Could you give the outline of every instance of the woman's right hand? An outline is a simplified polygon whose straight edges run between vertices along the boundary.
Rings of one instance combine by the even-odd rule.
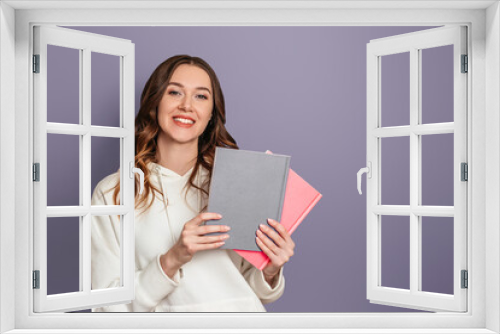
[[[202,225],[203,221],[220,219],[222,216],[216,213],[209,213],[205,212],[199,214],[185,224],[179,239],[176,243],[167,253],[162,255],[160,259],[163,270],[171,279],[175,274],[185,263],[189,262],[196,253],[200,251],[214,249],[221,247],[229,237],[228,233],[214,236],[205,236],[205,234],[216,232],[226,232],[230,230],[229,226],[221,225]]]

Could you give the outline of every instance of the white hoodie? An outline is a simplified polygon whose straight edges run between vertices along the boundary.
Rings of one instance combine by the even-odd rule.
[[[156,196],[152,206],[145,212],[139,209],[135,214],[135,260],[136,264],[135,283],[135,300],[128,304],[115,305],[92,309],[93,312],[265,312],[264,304],[277,300],[284,292],[284,279],[282,269],[272,289],[266,281],[261,271],[257,269],[232,250],[215,249],[196,253],[191,260],[182,267],[182,278],[179,270],[171,280],[162,269],[159,260],[160,256],[168,251],[178,239],[185,223],[194,218],[207,203],[206,195],[200,195],[200,191],[192,187],[187,196],[187,206],[185,198],[185,187],[193,168],[182,176],[156,163],[150,163],[150,180],[165,196]],[[92,290],[119,286],[120,260],[119,221],[118,216],[94,216],[92,222]],[[115,173],[103,179],[96,187],[92,199],[92,205],[113,205],[113,191],[107,191],[115,186],[119,176]],[[208,176],[208,171],[201,167],[195,182],[200,188]]]

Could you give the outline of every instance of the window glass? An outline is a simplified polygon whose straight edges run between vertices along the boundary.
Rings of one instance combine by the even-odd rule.
[[[410,221],[409,216],[380,216],[381,224],[381,286],[405,289],[410,289]]]
[[[405,53],[381,56],[381,64],[380,77],[381,85],[380,89],[381,107],[381,127],[410,125],[410,52],[403,52]]]
[[[424,49],[420,51],[421,57],[421,119],[423,124],[430,123],[449,122],[453,122],[454,118],[454,87],[453,83],[454,79],[453,70],[453,45],[448,45],[434,48]]]
[[[422,159],[421,168],[422,186],[421,205],[454,206],[454,178],[460,175],[454,176],[454,133],[446,134],[427,135],[421,136],[421,155]]]
[[[386,205],[410,205],[410,146],[410,142],[409,137],[390,137],[390,138],[381,138],[381,204]]]
[[[121,251],[122,217],[118,215],[96,215],[92,217],[92,226],[91,230],[92,246],[91,256],[92,270],[92,290],[98,290],[105,289],[109,287],[119,287],[123,286],[121,276]],[[105,270],[97,272],[95,268],[103,268],[102,263],[105,263]],[[112,236],[112,240],[107,239],[103,239],[103,235]]]
[[[48,69],[47,76],[47,122],[63,123],[80,124],[80,50],[52,45],[47,45],[47,65]]]
[[[91,102],[91,125],[120,127],[120,57],[95,52],[91,52],[91,82],[92,80],[91,93],[92,97]]]
[[[80,197],[80,136],[74,135],[53,134],[49,133],[47,137],[47,206],[77,206],[81,204]]]
[[[91,183],[92,195],[98,183],[106,177],[115,174],[111,177],[113,182],[106,182],[106,187],[101,186],[101,190],[106,192],[110,191],[113,195],[115,187],[120,181],[120,177],[118,171],[120,167],[121,138],[97,137],[95,136],[91,138]],[[117,203],[114,202],[104,203],[100,200],[100,205],[115,205],[120,204],[120,197],[117,198]]]
[[[49,217],[47,220],[47,294],[49,295],[81,291],[80,282],[80,217]]]
[[[454,268],[454,257],[453,257],[454,243],[453,237],[454,231],[454,219],[451,217],[421,217],[422,261],[422,282],[421,291],[449,294],[453,294]]]

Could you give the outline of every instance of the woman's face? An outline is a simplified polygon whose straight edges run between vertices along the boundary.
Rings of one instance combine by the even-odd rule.
[[[210,119],[212,113],[213,99],[210,76],[202,69],[196,66],[187,64],[182,64],[175,70],[160,102],[158,106],[158,120],[161,131],[159,135],[170,142],[183,143],[197,142],[198,138],[204,131]]]

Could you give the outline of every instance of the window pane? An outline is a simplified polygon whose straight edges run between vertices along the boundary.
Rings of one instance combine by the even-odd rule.
[[[47,47],[47,121],[50,122],[80,124],[80,50],[57,46],[49,45]]]
[[[409,153],[410,149],[410,144],[409,137],[391,137],[381,139],[381,199],[381,204],[386,205],[409,205],[410,199],[410,157]]]
[[[117,173],[117,172],[120,167],[120,160],[121,138],[93,137],[91,139],[91,163],[92,167],[91,174],[91,184],[92,193],[99,182],[109,175]],[[112,194],[114,192],[113,188],[117,183],[112,181],[107,188],[101,190],[111,190]],[[119,183],[119,174],[116,174],[114,179]],[[109,205],[116,205],[113,201],[112,203],[106,203]],[[100,204],[104,206],[104,203]]]
[[[410,289],[410,220],[409,216],[381,216],[381,285],[385,287],[389,287],[405,289]]]
[[[422,205],[454,206],[454,186],[453,181],[455,176],[453,167],[454,159],[454,134],[440,134],[438,135],[426,135],[421,137],[422,149],[421,148],[422,166],[422,196],[421,201]]]
[[[422,217],[422,254],[422,291],[434,292],[448,294],[453,294],[453,285],[454,263],[453,253],[454,249],[454,219],[451,217]],[[459,271],[454,273],[458,275]]]
[[[410,55],[408,51],[404,53],[384,56],[381,57],[381,68],[380,72],[381,78],[381,97],[381,126],[385,127],[406,125],[410,125]]]
[[[120,127],[120,57],[116,56],[92,52],[91,59],[91,78],[92,82],[91,95],[92,93],[91,106],[92,110],[91,115],[92,125]]]
[[[53,217],[47,219],[47,295],[82,291],[80,289],[80,217]]]
[[[47,134],[47,206],[76,206],[80,205],[80,136],[73,135]]]
[[[121,287],[121,251],[120,247],[121,243],[121,222],[122,216],[114,215],[104,215],[100,216],[92,216],[92,222],[91,233],[92,245],[91,252],[92,290],[103,289],[111,287]]]
[[[453,45],[432,48],[421,50],[421,97],[422,123],[453,122],[454,118],[454,81],[453,68],[454,64],[453,59]]]

